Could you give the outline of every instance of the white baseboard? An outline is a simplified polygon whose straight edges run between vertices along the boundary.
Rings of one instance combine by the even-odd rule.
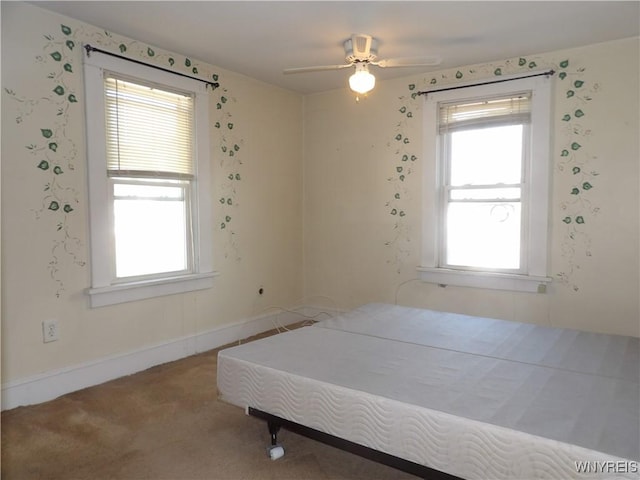
[[[60,369],[2,384],[1,409],[6,410],[21,406],[39,403],[54,399],[62,395],[147,369],[151,367],[217,348],[281,326],[286,326],[304,319],[293,311],[264,314],[250,319],[218,327],[205,332],[179,338],[157,345],[142,348],[135,351],[103,358],[89,362]],[[309,307],[299,307],[295,310],[306,316]]]

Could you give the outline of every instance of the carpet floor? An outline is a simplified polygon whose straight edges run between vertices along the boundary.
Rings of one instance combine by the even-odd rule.
[[[62,480],[85,479],[161,480],[240,479],[415,479],[415,477],[284,430],[279,433],[279,441],[286,449],[285,457],[271,462],[266,453],[269,437],[265,421],[245,415],[243,409],[218,401],[216,385],[217,349],[207,352],[66,395],[42,404],[16,408],[2,413],[1,476],[3,480],[58,479]]]

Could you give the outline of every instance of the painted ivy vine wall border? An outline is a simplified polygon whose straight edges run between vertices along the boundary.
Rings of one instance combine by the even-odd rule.
[[[75,185],[78,181],[74,174],[79,154],[78,145],[68,131],[70,120],[74,115],[83,115],[76,91],[78,84],[77,74],[81,67],[78,42],[71,28],[63,23],[57,32],[43,35],[44,43],[41,48],[42,52],[35,57],[35,63],[40,66],[50,87],[45,95],[32,98],[12,88],[4,88],[4,93],[17,105],[15,121],[20,125],[32,115],[40,121],[38,130],[30,131],[31,141],[25,147],[32,159],[34,175],[42,177],[43,186],[40,194],[40,207],[32,210],[37,220],[52,216],[56,227],[47,267],[55,288],[55,295],[58,299],[66,288],[60,272],[62,258],[69,258],[73,264],[84,268],[86,262],[83,258],[83,244],[78,235],[71,230],[72,219],[80,202],[80,194]]]
[[[219,222],[219,229],[226,234],[224,257],[237,261],[241,260],[237,238],[233,220],[235,212],[239,207],[238,185],[242,180],[242,169],[243,165],[241,152],[244,141],[239,137],[234,129],[234,119],[228,107],[238,102],[234,96],[229,96],[229,92],[226,88],[222,88],[216,105],[217,117],[214,123],[214,127],[218,132],[219,143],[218,147],[220,156],[219,163],[221,175],[220,182],[219,201],[221,216]]]
[[[41,125],[38,131],[28,132],[33,139],[25,148],[33,158],[34,174],[43,176],[43,186],[40,196],[41,206],[33,211],[36,221],[50,215],[55,218],[56,230],[53,234],[48,270],[55,285],[55,297],[59,299],[66,288],[61,272],[63,257],[80,267],[85,267],[83,244],[78,234],[72,231],[71,219],[80,203],[80,194],[77,185],[83,181],[73,176],[80,154],[77,142],[68,130],[71,118],[85,118],[78,92],[82,83],[82,43],[92,43],[108,50],[182,73],[186,73],[218,83],[219,77],[208,65],[203,65],[191,59],[161,51],[140,42],[124,38],[88,25],[74,26],[70,24],[60,24],[57,31],[43,35],[45,41],[41,48],[42,53],[35,56],[35,63],[41,66],[50,88],[46,95],[32,98],[14,88],[4,88],[4,94],[17,105],[15,122],[21,126],[26,117],[37,114]],[[218,148],[222,153],[220,163],[223,176],[228,180],[221,185],[224,201],[221,210],[220,229],[229,232],[225,257],[232,255],[239,260],[237,243],[233,229],[229,228],[233,211],[239,204],[235,186],[242,178],[239,154],[243,141],[233,132],[234,124],[228,101],[235,103],[227,88],[216,88],[210,95],[217,95],[216,107],[219,114],[213,126],[217,134]]]
[[[408,133],[423,105],[417,92],[431,88],[476,80],[480,81],[502,76],[552,68],[556,71],[564,97],[563,101],[555,100],[560,116],[563,148],[554,157],[556,174],[572,177],[566,181],[574,186],[560,200],[559,206],[563,214],[561,251],[565,266],[555,275],[560,283],[578,291],[579,287],[573,279],[574,274],[580,269],[580,262],[592,255],[590,235],[584,226],[601,210],[589,198],[590,191],[594,188],[598,173],[592,166],[593,161],[598,159],[585,147],[594,132],[583,125],[588,105],[600,88],[599,83],[587,84],[584,67],[574,67],[569,59],[562,60],[556,65],[538,57],[529,58],[519,57],[501,62],[466,68],[447,70],[408,85],[406,93],[398,97],[396,112],[398,119],[388,145],[393,149],[393,170],[387,180],[391,187],[392,196],[385,204],[386,212],[393,217],[393,231],[385,245],[390,248],[391,253],[387,263],[392,264],[397,274],[401,274],[407,259],[411,257],[413,232],[410,227],[410,216],[416,215],[410,208],[415,205],[406,181],[413,172],[413,164],[419,160],[419,153],[414,148]]]
[[[589,226],[600,212],[600,207],[594,204],[590,197],[591,191],[596,185],[599,173],[593,168],[598,159],[588,147],[594,133],[586,124],[589,103],[602,88],[598,82],[587,83],[584,67],[573,68],[569,59],[560,62],[558,77],[561,86],[558,90],[561,96],[557,100],[560,129],[562,144],[556,167],[557,174],[563,177],[562,186],[566,183],[571,185],[570,190],[565,192],[559,204],[562,215],[562,227],[561,256],[564,262],[562,270],[554,275],[560,283],[577,292],[581,289],[575,280],[575,275],[581,268],[581,262],[592,256]]]
[[[418,158],[418,154],[407,133],[416,113],[421,109],[421,105],[413,92],[417,92],[415,84],[410,84],[409,89],[410,94],[398,97],[400,104],[397,110],[399,117],[394,129],[392,140],[386,145],[394,150],[394,170],[386,181],[391,185],[392,196],[385,204],[388,214],[393,217],[393,233],[390,239],[384,244],[391,249],[391,256],[386,263],[393,265],[397,275],[401,273],[406,260],[410,257],[414,247],[411,242],[412,232],[406,217],[413,197],[406,181],[413,173],[413,167]]]

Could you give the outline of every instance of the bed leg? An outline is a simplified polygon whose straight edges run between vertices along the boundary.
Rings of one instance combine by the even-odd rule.
[[[271,438],[271,444],[272,446],[277,445],[277,435],[281,427],[282,426],[278,423],[274,421],[268,421],[267,424],[268,424],[268,428]]]
[[[281,425],[277,422],[270,420],[267,422],[269,431],[271,438],[271,446],[267,448],[268,455],[272,460],[276,460],[280,458],[284,455],[284,448],[277,443],[277,435],[281,427]]]

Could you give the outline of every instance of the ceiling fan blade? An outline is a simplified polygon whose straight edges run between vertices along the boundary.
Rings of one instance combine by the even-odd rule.
[[[290,74],[311,72],[320,71],[333,70],[337,70],[350,67],[353,65],[351,64],[345,64],[341,65],[336,65],[314,66],[294,68],[288,68],[283,70],[283,74]]]
[[[415,67],[430,66],[439,65],[442,61],[441,57],[432,56],[430,57],[421,57],[401,58],[383,59],[379,61],[371,63],[381,68]]]

